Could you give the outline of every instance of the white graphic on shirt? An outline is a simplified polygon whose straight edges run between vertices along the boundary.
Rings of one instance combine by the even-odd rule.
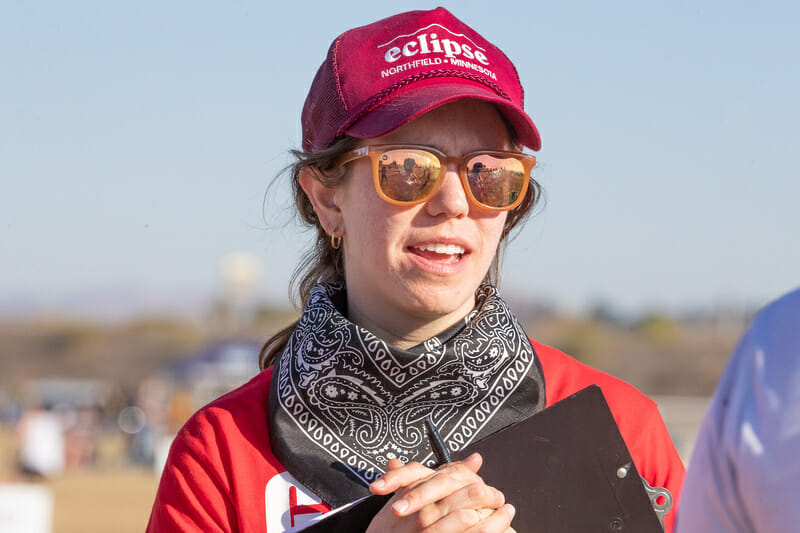
[[[303,486],[288,472],[284,472],[271,478],[267,483],[265,489],[265,505],[266,527],[267,533],[279,533],[289,530],[294,527],[304,524],[325,512],[327,508],[320,499]]]

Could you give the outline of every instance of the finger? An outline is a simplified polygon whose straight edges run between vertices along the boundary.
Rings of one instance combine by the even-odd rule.
[[[481,480],[461,488],[431,504],[424,507],[418,511],[419,522],[427,526],[451,514],[455,515],[450,521],[463,527],[472,525],[489,516],[496,509],[502,506],[505,502],[505,497],[503,493],[494,487],[488,486]]]
[[[446,514],[437,521],[426,524],[424,522],[420,525],[427,526],[425,530],[438,531],[483,531],[501,533],[508,533],[507,528],[503,527],[501,522],[492,523],[486,521],[496,510],[492,508],[462,508]],[[479,529],[472,529],[477,526]]]
[[[369,490],[376,494],[387,494],[409,485],[414,482],[431,476],[435,471],[417,462],[412,462],[405,465],[402,465],[387,471],[384,475],[369,486]]]
[[[483,460],[482,456],[478,453],[474,453],[460,462],[469,468],[469,469],[475,473],[481,468]]]
[[[405,466],[399,459],[393,458],[388,461],[386,467],[386,474],[371,484],[369,488],[373,493],[380,494],[387,494],[418,480],[424,477],[432,474],[432,470],[424,466],[417,462],[412,462]],[[479,453],[474,453],[469,456],[460,462],[473,472],[477,472],[481,468],[483,460]],[[397,471],[404,467],[408,467],[401,472],[395,474],[389,475],[390,472]]]
[[[484,502],[492,503],[497,500],[497,490],[485,485],[480,477],[462,463],[450,463],[438,469],[433,475],[419,483],[414,483],[404,490],[402,497],[392,507],[397,516],[405,516],[418,511],[428,505],[436,503],[441,509],[436,519],[453,509],[465,507],[487,507]],[[464,487],[468,487],[466,491],[460,492]],[[451,496],[450,500],[439,502]]]
[[[452,510],[464,508],[477,509],[482,513],[484,509],[494,510],[502,506],[505,502],[505,496],[501,491],[493,487],[487,485],[481,480],[478,482],[472,483],[461,488],[444,497],[437,501],[436,506],[441,510],[442,514],[446,514]]]
[[[509,504],[505,504],[489,515],[468,529],[467,528],[465,533],[477,533],[500,532],[507,533],[516,511],[513,505]]]
[[[386,469],[387,473],[389,471],[398,469],[405,465],[404,464],[400,459],[394,458],[388,461],[386,465]]]
[[[438,520],[430,521],[422,517],[425,513],[425,509],[419,513],[419,525],[425,527],[424,531],[457,531],[462,532],[479,524],[482,520],[490,515],[494,511],[490,509],[481,510],[470,508],[459,509],[441,516]]]

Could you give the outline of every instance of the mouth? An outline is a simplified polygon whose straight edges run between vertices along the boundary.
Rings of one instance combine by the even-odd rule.
[[[430,261],[438,263],[452,264],[460,262],[466,252],[463,246],[456,244],[432,243],[426,243],[410,246],[409,250],[413,253]]]

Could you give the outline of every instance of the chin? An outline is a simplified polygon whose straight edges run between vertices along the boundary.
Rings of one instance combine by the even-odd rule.
[[[409,287],[407,294],[411,297],[410,306],[418,315],[425,316],[433,319],[462,311],[465,316],[474,307],[474,294],[479,284],[466,286],[453,286],[449,284],[433,283],[435,284],[424,283]]]

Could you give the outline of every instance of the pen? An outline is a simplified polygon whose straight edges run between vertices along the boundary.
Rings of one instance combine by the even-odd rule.
[[[430,444],[437,461],[436,467],[451,462],[451,458],[449,453],[441,436],[438,432],[429,416],[425,418],[427,434]]]

